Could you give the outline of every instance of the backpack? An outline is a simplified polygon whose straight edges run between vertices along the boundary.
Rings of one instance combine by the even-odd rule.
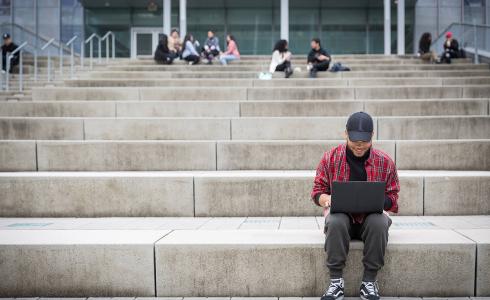
[[[335,63],[330,69],[330,72],[349,71],[350,71],[350,68],[346,66],[344,66],[339,62]]]

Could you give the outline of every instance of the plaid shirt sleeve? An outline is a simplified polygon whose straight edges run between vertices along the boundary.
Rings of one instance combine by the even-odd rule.
[[[387,211],[390,211],[394,213],[398,213],[398,194],[400,190],[399,181],[396,166],[392,160],[390,159],[388,162],[388,168],[387,168],[389,171],[386,178],[386,185],[385,192],[386,196],[390,198],[392,203],[392,204],[391,208]]]
[[[325,152],[317,168],[316,172],[316,176],[315,176],[313,189],[311,193],[311,197],[314,203],[319,206],[317,195],[326,194],[331,195],[330,182],[329,174],[330,166],[330,161],[331,151],[327,151],[329,152]]]

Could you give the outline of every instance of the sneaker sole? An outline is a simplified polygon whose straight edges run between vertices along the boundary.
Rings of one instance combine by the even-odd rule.
[[[361,295],[360,294],[360,299],[365,300],[369,300],[369,299],[364,297]]]

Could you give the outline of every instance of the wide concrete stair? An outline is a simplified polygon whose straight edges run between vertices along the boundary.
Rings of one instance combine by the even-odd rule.
[[[77,68],[74,80],[65,69],[51,84],[32,84],[24,94],[5,93],[0,100],[0,233],[0,297],[320,297],[329,277],[325,264],[322,210],[314,206],[309,198],[316,167],[324,151],[342,142],[347,115],[362,110],[372,113],[375,123],[374,146],[388,153],[397,165],[401,187],[398,216],[393,216],[385,267],[378,274],[383,297],[490,297],[490,68],[486,64],[474,65],[468,60],[457,60],[451,65],[430,65],[410,56],[348,55],[333,58],[352,68],[352,72],[320,73],[318,79],[308,79],[303,57],[294,58],[295,75],[286,81],[279,72],[270,80],[258,80],[258,73],[268,70],[268,56],[247,56],[227,66],[190,66],[179,61],[171,66],[156,65],[150,60],[117,59],[89,70]],[[347,295],[356,296],[362,270],[362,242],[353,241],[345,273]]]

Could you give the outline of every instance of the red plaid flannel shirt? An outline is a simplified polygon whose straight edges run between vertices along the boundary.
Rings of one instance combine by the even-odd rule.
[[[331,194],[331,186],[334,181],[349,181],[350,169],[346,159],[346,144],[342,144],[324,153],[324,154],[317,168],[313,189],[310,196],[314,199],[317,194]],[[392,159],[385,153],[377,149],[371,148],[370,154],[366,162],[365,166],[367,177],[367,181],[382,181],[386,182],[385,194],[391,199],[392,205],[389,211],[396,213],[398,212],[398,193],[400,189],[396,166]],[[365,217],[365,214],[353,214],[351,217],[355,223],[362,223]],[[329,214],[329,209],[325,209],[325,215]]]

